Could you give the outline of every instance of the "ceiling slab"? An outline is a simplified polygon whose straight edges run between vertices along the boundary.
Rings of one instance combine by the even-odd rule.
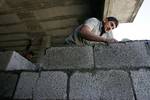
[[[141,4],[142,4],[144,0],[118,0],[120,1],[116,0],[105,0],[104,15],[103,13],[104,17],[109,16],[114,16],[118,18],[121,23],[124,23],[133,22],[134,19],[138,11],[141,6]]]

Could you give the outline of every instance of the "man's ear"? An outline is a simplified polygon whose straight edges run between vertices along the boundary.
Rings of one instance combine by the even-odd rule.
[[[104,23],[108,22],[108,20],[109,19],[105,18],[103,20]]]

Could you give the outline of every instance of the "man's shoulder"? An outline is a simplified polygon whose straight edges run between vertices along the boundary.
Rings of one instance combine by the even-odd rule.
[[[89,18],[86,20],[90,21],[88,20],[94,21],[98,21],[99,23],[100,20],[94,17]]]
[[[88,25],[89,26],[90,25],[95,26],[100,24],[102,22],[97,19],[98,18],[93,17],[88,19],[87,19],[84,24],[84,25]]]

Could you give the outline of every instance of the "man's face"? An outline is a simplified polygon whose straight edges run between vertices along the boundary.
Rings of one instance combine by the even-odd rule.
[[[26,57],[28,60],[31,60],[33,56],[32,54],[27,54]]]
[[[113,21],[107,21],[105,22],[104,23],[104,28],[105,32],[110,32],[114,29],[116,28],[115,22]]]

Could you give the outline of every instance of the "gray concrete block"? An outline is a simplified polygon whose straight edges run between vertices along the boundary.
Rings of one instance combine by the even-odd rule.
[[[134,100],[134,96],[133,93],[130,79],[127,72],[118,70],[112,70],[108,71],[98,71],[94,73],[85,73],[77,72],[71,76],[70,83],[70,92],[69,96],[70,100]]]
[[[75,68],[73,69],[86,68],[92,68],[94,66],[93,55],[93,51],[92,47],[55,47],[47,49],[46,54],[45,56],[41,57],[40,63],[41,67],[43,67],[45,69],[70,69]]]
[[[150,40],[145,40],[147,41],[144,41],[147,51],[147,53],[150,57]]]
[[[106,45],[100,45],[94,48],[95,64],[97,68],[133,68],[146,67],[150,67],[150,57],[147,53],[146,46],[145,48],[145,43],[143,42],[129,42],[125,43],[119,43],[109,44],[108,46]]]
[[[9,70],[35,70],[36,66],[32,63],[26,59],[16,52],[14,51],[6,51],[8,52],[4,52],[0,54],[0,59],[1,57],[0,64],[0,70],[4,71]]]
[[[19,34],[11,34],[1,35],[0,37],[0,41],[4,41],[2,42],[6,41],[5,42],[11,41],[11,42],[16,40],[25,40],[29,39],[29,36],[26,34],[23,33]],[[19,41],[15,41],[17,42]]]
[[[23,32],[28,32],[27,27],[23,24],[16,24],[18,25],[5,26],[0,26],[0,31],[1,29],[0,34],[3,33],[1,34],[5,33],[18,32],[22,33]]]
[[[17,74],[9,73],[0,72],[0,98],[11,98],[13,95],[14,90],[15,92],[15,87],[17,83],[18,74],[17,76]]]
[[[78,24],[77,18],[69,18],[67,19],[53,20],[52,21],[42,22],[40,23],[41,27],[45,30],[57,29],[67,27],[73,26],[77,26]]]
[[[39,76],[38,77],[38,73],[28,72],[25,72],[21,73],[18,84],[17,83],[17,87],[13,98],[16,99],[21,99],[19,100],[24,99],[33,99],[33,94],[36,84],[37,80]]]
[[[67,94],[66,95],[67,83],[67,75],[65,73],[61,72],[42,72],[38,81],[37,84],[34,95],[34,99],[37,100],[55,100],[57,99],[62,100],[66,100]]]
[[[6,49],[10,47],[19,47],[24,46],[25,48],[27,44],[28,46],[29,42],[28,40],[20,40],[18,41],[6,41],[0,42],[0,47],[2,48],[6,48]],[[13,38],[13,37],[12,36],[12,38]],[[2,40],[3,40],[3,39],[2,38]]]
[[[136,71],[131,71],[131,74],[132,78],[135,91],[137,99],[138,100],[150,100],[150,71],[148,70],[140,69],[142,70]]]
[[[75,5],[67,6],[53,7],[45,9],[42,9],[34,11],[34,15],[35,15],[37,19],[42,20],[43,19],[47,19],[59,16],[63,16],[76,15],[81,15],[89,13],[88,12],[88,4],[87,6],[84,2],[84,5]]]
[[[74,29],[74,27],[70,27],[68,28],[63,29],[51,30],[47,31],[46,34],[51,36],[54,37],[59,37],[64,36],[65,37],[69,35]]]
[[[0,24],[12,24],[21,22],[21,21],[17,15],[18,14],[8,14],[6,15],[1,15],[0,18]]]

